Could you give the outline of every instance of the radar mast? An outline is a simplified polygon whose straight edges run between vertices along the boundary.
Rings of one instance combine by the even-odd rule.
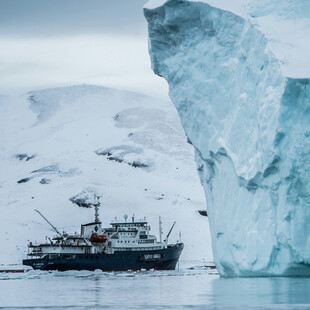
[[[100,196],[95,193],[94,196],[94,203],[92,205],[94,206],[95,212],[95,223],[100,223],[99,216],[99,209],[100,205],[101,205],[99,200],[101,196]]]

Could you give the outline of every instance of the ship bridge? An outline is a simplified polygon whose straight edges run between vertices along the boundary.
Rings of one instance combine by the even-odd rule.
[[[109,224],[113,227],[145,227],[147,226],[147,222],[145,221],[141,222],[125,222],[111,223]]]

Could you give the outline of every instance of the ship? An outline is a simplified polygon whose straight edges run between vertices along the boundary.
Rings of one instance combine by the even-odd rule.
[[[110,224],[110,227],[102,227],[102,223],[99,219],[99,214],[98,210],[100,205],[99,196],[95,195],[93,205],[95,212],[95,218],[94,222],[81,225],[80,233],[69,234],[65,232],[61,233],[40,211],[34,210],[50,225],[57,235],[52,238],[46,238],[46,243],[29,243],[27,258],[23,260],[23,265],[31,266],[33,269],[66,271],[69,270],[96,270],[109,271],[148,270],[152,269],[157,270],[175,270],[185,244],[180,241],[170,245],[168,239],[174,227],[174,222],[165,239],[162,241],[162,223],[159,216],[159,232],[160,240],[150,233],[151,228],[145,218],[142,220],[136,220],[133,214],[131,221],[127,221],[128,217],[126,214],[123,221],[116,220]]]

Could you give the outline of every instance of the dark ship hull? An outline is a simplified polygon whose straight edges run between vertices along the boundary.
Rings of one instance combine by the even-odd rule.
[[[116,251],[112,254],[50,254],[43,258],[23,259],[23,264],[33,267],[33,269],[46,270],[56,270],[60,271],[75,270],[94,270],[99,269],[103,271],[119,271],[148,269],[165,270],[174,270],[176,266],[184,246],[182,242],[163,249],[153,250]]]

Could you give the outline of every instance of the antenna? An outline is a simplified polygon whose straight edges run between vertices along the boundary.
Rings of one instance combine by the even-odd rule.
[[[63,238],[63,235],[59,232],[55,226],[52,226],[54,225],[50,223],[47,219],[41,212],[36,209],[33,211],[35,211],[49,224],[58,235],[60,235],[61,238]]]
[[[161,216],[159,216],[159,230],[160,242],[162,242],[162,225]]]

